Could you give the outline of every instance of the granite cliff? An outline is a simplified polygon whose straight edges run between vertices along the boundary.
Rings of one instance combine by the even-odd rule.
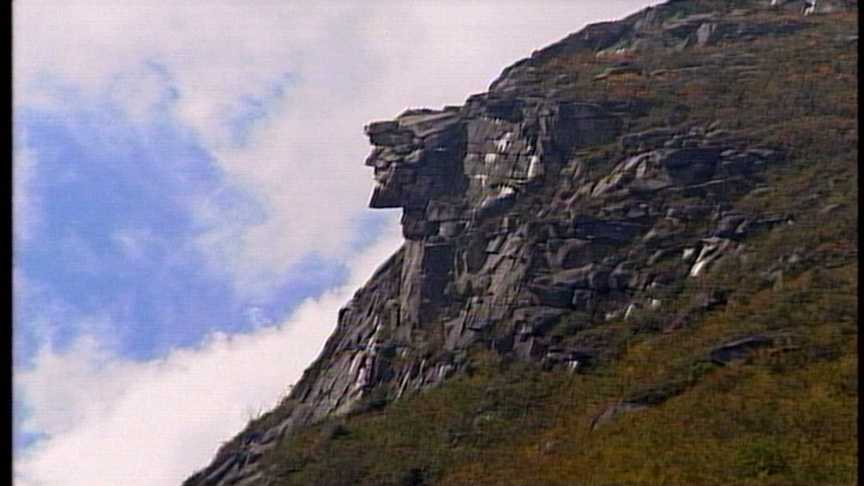
[[[282,404],[221,448],[212,464],[183,483],[187,486],[281,484],[278,461],[262,460],[301,430],[334,418],[360,415],[424,393],[472,370],[477,352],[490,353],[498,359],[531,363],[551,373],[590,374],[617,361],[623,352],[611,325],[636,326],[642,334],[673,335],[728,304],[736,286],[711,279],[744,267],[748,278],[770,287],[815,261],[816,249],[801,247],[764,263],[758,241],[839,209],[815,197],[802,205],[753,204],[753,198],[785,189],[771,182],[797,159],[798,145],[759,130],[770,124],[741,118],[732,97],[741,105],[759,105],[752,90],[732,94],[731,85],[770,80],[771,58],[758,50],[790,45],[828,28],[829,17],[857,11],[856,1],[670,1],[617,21],[591,25],[505,69],[485,93],[470,96],[462,106],[407,110],[392,120],[372,122],[364,128],[373,149],[365,163],[374,174],[371,208],[401,208],[404,243],[339,312],[337,330]],[[791,349],[802,345],[800,335],[770,326],[757,332],[730,334],[701,350],[699,362],[722,367],[764,349]],[[593,416],[590,429],[596,429],[624,413],[653,407],[681,394],[691,383],[676,382],[625,395]],[[834,49],[850,53],[857,45],[857,31],[825,34]],[[853,151],[849,132],[835,139]],[[798,107],[808,101],[798,98],[788,101]]]

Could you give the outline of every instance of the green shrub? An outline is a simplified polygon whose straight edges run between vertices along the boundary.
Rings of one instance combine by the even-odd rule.
[[[740,476],[745,477],[765,478],[783,472],[787,467],[787,463],[784,450],[779,441],[773,438],[759,438],[741,447],[736,456],[736,468]]]

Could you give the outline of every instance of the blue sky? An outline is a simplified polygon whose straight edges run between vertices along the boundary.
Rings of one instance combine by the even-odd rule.
[[[14,380],[15,484],[22,486],[175,484],[206,463],[220,443],[239,431],[252,414],[273,406],[314,359],[334,327],[338,309],[401,242],[398,210],[374,211],[365,208],[373,180],[363,161],[370,150],[361,128],[370,121],[391,118],[407,108],[461,104],[468,95],[483,91],[505,66],[593,21],[617,18],[653,2],[638,0],[595,2],[549,0],[539,9],[535,3],[491,1],[351,4],[347,2],[271,2],[120,0],[113,2],[34,0],[14,4]]]
[[[192,218],[190,205],[206,198],[218,207],[222,216],[252,226],[266,218],[266,211],[252,193],[230,185],[196,137],[174,120],[166,108],[154,108],[152,118],[142,125],[126,118],[121,108],[110,103],[86,102],[73,90],[65,90],[63,111],[20,109],[15,115],[16,126],[28,134],[23,149],[32,149],[40,172],[51,176],[34,180],[27,192],[41,202],[40,223],[31,229],[30,239],[40,244],[16,244],[15,266],[28,283],[40,289],[38,296],[25,291],[16,294],[16,349],[25,360],[39,343],[27,323],[41,312],[39,301],[46,298],[60,302],[68,315],[105,317],[114,324],[110,330],[122,354],[142,360],[165,353],[173,347],[192,345],[213,330],[240,332],[280,319],[298,302],[336,284],[347,275],[343,263],[326,261],[312,253],[297,262],[267,294],[253,300],[238,297],[226,275],[209,271],[200,250],[187,243],[208,229]],[[241,134],[261,115],[254,102],[243,101],[252,108],[230,118],[234,133]],[[69,321],[56,324],[55,346],[62,347],[80,331]],[[373,225],[380,219],[370,213],[367,224]]]
[[[129,119],[122,108],[107,100],[88,100],[73,88],[55,87],[65,101],[62,110],[20,109],[14,114],[18,133],[27,132],[27,139],[15,141],[19,150],[30,150],[41,175],[27,186],[28,196],[41,202],[38,223],[31,225],[26,241],[16,241],[14,258],[17,275],[27,283],[15,291],[14,340],[16,363],[28,363],[41,345],[62,350],[82,334],[96,335],[118,354],[136,360],[154,359],[178,347],[194,345],[213,332],[240,333],[282,321],[298,303],[344,281],[348,272],[345,262],[324,259],[311,251],[286,271],[267,293],[252,299],[237,294],[227,274],[209,270],[200,249],[188,243],[207,229],[192,217],[191,205],[206,198],[219,208],[221,216],[253,226],[266,218],[266,211],[251,192],[232,186],[196,137],[170,114],[171,90],[143,124]],[[241,112],[228,116],[235,144],[242,145],[250,126],[263,116],[263,100],[243,99]],[[387,219],[372,213],[363,216],[368,230],[376,230]],[[38,435],[17,431],[16,446],[30,444]],[[358,233],[356,247],[368,245],[369,239]]]

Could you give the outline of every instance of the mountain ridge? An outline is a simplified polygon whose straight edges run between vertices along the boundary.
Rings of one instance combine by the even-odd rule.
[[[766,209],[747,201],[775,190],[769,181],[800,157],[800,142],[786,142],[787,133],[764,132],[773,124],[743,120],[733,107],[752,102],[747,91],[733,92],[730,82],[748,86],[765,76],[767,57],[739,51],[749,45],[765,51],[825,27],[816,14],[838,15],[857,10],[857,2],[821,1],[805,16],[803,2],[708,1],[682,0],[644,9],[620,21],[595,23],[506,68],[485,93],[470,96],[463,106],[405,111],[393,120],[369,123],[365,129],[374,149],[365,162],[374,172],[373,208],[402,208],[403,247],[388,259],[339,313],[337,329],[283,402],[220,449],[212,463],[183,485],[280,484],[279,462],[267,459],[305,429],[328,420],[376,412],[470,373],[485,352],[499,360],[532,363],[563,376],[588,376],[617,363],[628,350],[615,326],[630,326],[628,333],[672,335],[727,306],[736,292],[734,284],[704,283],[761,259],[755,242],[797,224],[811,212],[791,204]],[[801,348],[802,337],[785,329],[763,329],[721,337],[686,365],[692,369],[712,370],[762,352]],[[680,379],[630,392],[592,417],[590,430],[601,430],[619,417],[661,405],[692,388],[694,381]],[[813,257],[815,249],[796,251],[758,270],[759,285],[779,286]],[[840,53],[858,41],[832,37]],[[812,91],[800,101],[816,109]],[[842,262],[858,256],[835,249]]]

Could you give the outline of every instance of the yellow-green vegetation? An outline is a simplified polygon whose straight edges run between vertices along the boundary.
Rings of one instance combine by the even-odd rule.
[[[428,392],[395,403],[383,410],[326,423],[305,431],[285,442],[269,459],[278,462],[283,484],[409,484],[486,485],[720,484],[763,485],[856,484],[857,357],[857,275],[854,263],[828,270],[808,270],[777,289],[763,289],[745,303],[736,303],[685,330],[668,334],[639,335],[628,341],[617,363],[588,374],[547,373],[522,363],[501,363],[486,355],[476,357],[476,371]],[[795,337],[786,345],[757,352],[744,363],[722,367],[703,361],[708,349],[732,336],[779,329]],[[591,421],[616,401],[651,390],[669,389],[669,384],[679,384],[687,390],[655,407],[623,415],[592,432]],[[617,332],[627,334],[622,322]]]
[[[703,278],[687,280],[678,301],[663,302],[666,309],[682,309],[688,295],[710,289],[728,290],[728,303],[669,331],[661,315],[655,327],[632,321],[614,321],[587,332],[614,334],[615,357],[582,374],[543,370],[525,363],[505,362],[478,350],[472,370],[438,387],[369,412],[330,421],[295,433],[262,459],[276,468],[279,485],[688,485],[851,485],[857,483],[857,246],[857,55],[855,46],[839,38],[857,31],[857,13],[806,17],[774,11],[746,17],[744,22],[800,22],[804,28],[792,34],[637,58],[661,74],[592,80],[613,62],[583,55],[554,60],[544,67],[551,72],[580,72],[580,97],[636,96],[653,105],[651,114],[639,123],[660,126],[677,107],[686,106],[687,121],[719,121],[759,144],[777,147],[788,157],[764,173],[767,187],[735,202],[739,209],[793,216],[793,224],[784,223],[746,240],[747,261],[715,267]],[[775,345],[757,351],[741,362],[718,365],[706,359],[711,349],[734,338],[756,334],[781,336]],[[653,395],[655,405],[619,415],[592,431],[592,421],[616,402]],[[768,279],[763,272],[793,255],[800,261]],[[582,318],[565,318],[553,332],[572,335]],[[702,70],[680,67],[704,65],[715,54],[725,60]],[[752,69],[726,69],[746,62]],[[726,2],[731,7],[747,2]]]

